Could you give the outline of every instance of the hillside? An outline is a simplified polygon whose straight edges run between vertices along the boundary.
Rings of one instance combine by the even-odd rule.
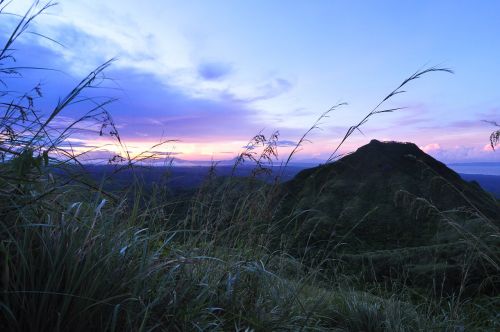
[[[473,236],[490,242],[488,236],[492,228],[497,228],[500,221],[500,211],[498,203],[494,197],[485,191],[475,182],[467,182],[445,165],[426,154],[413,143],[382,142],[375,140],[336,162],[301,171],[293,180],[284,184],[283,213],[295,217],[293,225],[296,251],[307,247],[312,256],[328,252],[349,262],[351,268],[369,262],[382,269],[376,272],[376,276],[389,274],[405,266],[414,270],[428,272],[424,267],[439,262],[445,270],[456,265],[466,251],[462,240]]]
[[[319,218],[328,224],[335,220],[334,228],[351,227],[352,223],[361,222],[368,225],[370,229],[358,231],[366,226],[354,231],[360,241],[369,243],[371,249],[375,243],[381,248],[398,247],[399,243],[418,242],[418,237],[435,233],[437,225],[423,221],[442,217],[447,213],[458,215],[473,216],[479,213],[484,215],[489,219],[498,221],[499,215],[498,203],[475,182],[466,182],[460,176],[445,165],[426,154],[412,143],[381,142],[374,140],[353,153],[331,164],[324,165],[302,171],[292,180],[285,184],[287,195],[287,206],[298,206],[303,210],[309,210]],[[373,237],[383,230],[384,237]],[[422,221],[416,224],[415,220]]]

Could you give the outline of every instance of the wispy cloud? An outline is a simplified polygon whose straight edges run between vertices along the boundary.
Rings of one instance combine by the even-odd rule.
[[[216,62],[204,62],[199,65],[197,69],[198,69],[198,73],[200,77],[206,80],[220,80],[227,76],[231,73],[232,69],[230,65],[226,63]]]
[[[281,140],[277,142],[277,146],[280,147],[293,147],[297,146],[297,142],[288,140]]]
[[[291,82],[283,78],[276,78],[263,85],[258,86],[253,92],[245,97],[238,97],[237,95],[233,95],[234,99],[249,103],[275,98],[284,94],[288,92],[292,89],[293,85]]]
[[[234,66],[228,62],[216,59],[208,61],[195,51],[199,46],[199,41],[181,29],[172,25],[165,25],[163,21],[150,16],[146,22],[140,13],[132,17],[128,11],[129,7],[113,0],[108,3],[89,0],[85,5],[77,2],[65,2],[53,9],[57,14],[40,18],[35,32],[42,33],[59,42],[64,46],[33,36],[23,40],[31,45],[36,44],[49,49],[64,61],[67,72],[76,76],[83,76],[100,64],[112,58],[118,58],[113,67],[125,70],[130,70],[154,77],[161,83],[178,89],[187,95],[199,98],[214,99],[231,97],[240,102],[252,103],[259,100],[273,98],[287,91],[291,83],[282,77],[251,78],[226,80],[234,71]],[[16,3],[15,9],[21,13],[23,6]]]

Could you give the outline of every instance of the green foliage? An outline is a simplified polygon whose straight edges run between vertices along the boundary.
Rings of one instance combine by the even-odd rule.
[[[78,158],[61,144],[84,122],[91,121],[103,134],[105,127],[120,144],[120,138],[109,115],[103,108],[110,101],[100,102],[62,131],[53,131],[51,124],[69,107],[88,99],[79,97],[85,90],[98,84],[109,63],[105,63],[85,78],[49,112],[37,110],[30,94],[14,97],[7,90],[0,93],[4,117],[0,119],[0,220],[0,331],[206,331],[427,331],[498,330],[498,227],[493,215],[498,204],[478,188],[468,186],[438,163],[413,157],[398,160],[409,175],[393,169],[388,177],[386,166],[395,165],[379,151],[375,153],[381,165],[369,169],[356,153],[335,163],[302,172],[290,183],[280,185],[279,176],[272,185],[258,181],[258,174],[267,173],[277,156],[278,133],[255,136],[236,161],[235,168],[246,160],[257,164],[250,179],[209,177],[193,196],[174,196],[159,186],[147,197],[137,181],[125,192],[104,193],[100,185],[88,180],[78,166]],[[0,56],[2,74],[16,74],[4,64],[13,59],[12,45],[33,20],[50,6],[36,2],[15,28]],[[399,93],[401,87],[426,73],[444,70],[434,68],[415,73],[381,102]],[[393,110],[379,110],[380,103],[358,125],[351,127],[343,141],[373,115]],[[300,140],[287,162],[306,140],[306,136],[336,106],[322,115]],[[366,166],[354,170],[357,178],[348,169],[355,164]],[[31,93],[41,98],[41,90],[36,86]],[[454,283],[444,285],[450,275],[455,275]],[[135,161],[121,157],[128,167]]]

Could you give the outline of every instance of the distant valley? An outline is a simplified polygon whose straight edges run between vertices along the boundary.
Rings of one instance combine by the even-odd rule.
[[[144,185],[148,186],[153,183],[163,183],[175,190],[180,188],[191,189],[198,187],[208,176],[210,169],[210,162],[201,162],[197,163],[189,162],[180,162],[170,166],[152,166],[150,167],[138,166],[131,169],[125,169],[112,176],[112,182],[117,186],[126,186],[131,183],[131,179],[135,176],[143,181]],[[492,193],[495,197],[500,198],[500,175],[495,175],[495,172],[500,172],[500,164],[496,163],[463,163],[459,164],[449,164],[448,166],[455,171],[466,181],[475,181],[486,191]],[[269,182],[274,180],[275,176],[281,173],[281,181],[287,181],[292,179],[296,174],[305,169],[317,166],[310,163],[292,163],[283,170],[279,167],[273,167],[273,174],[259,176],[264,180]],[[110,176],[114,171],[116,167],[109,165],[87,165],[87,171],[94,180],[99,180],[106,176]],[[232,161],[226,161],[215,168],[215,176],[230,176],[233,171]],[[234,171],[234,176],[243,177],[251,175],[254,168],[250,165],[243,164]],[[468,174],[475,171],[484,171],[486,174]],[[186,164],[190,166],[183,166]]]

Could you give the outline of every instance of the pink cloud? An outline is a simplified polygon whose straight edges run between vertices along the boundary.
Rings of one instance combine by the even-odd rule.
[[[492,144],[486,144],[482,149],[482,151],[490,152],[494,151],[491,145]]]
[[[470,146],[458,145],[460,146],[442,147],[438,148],[440,149],[423,150],[439,160],[445,162],[464,162],[487,161],[496,161],[500,160],[500,155],[494,152],[489,145],[474,145]]]
[[[424,151],[424,152],[429,153],[429,152],[441,150],[441,148],[440,144],[436,143],[431,143],[419,148]]]

